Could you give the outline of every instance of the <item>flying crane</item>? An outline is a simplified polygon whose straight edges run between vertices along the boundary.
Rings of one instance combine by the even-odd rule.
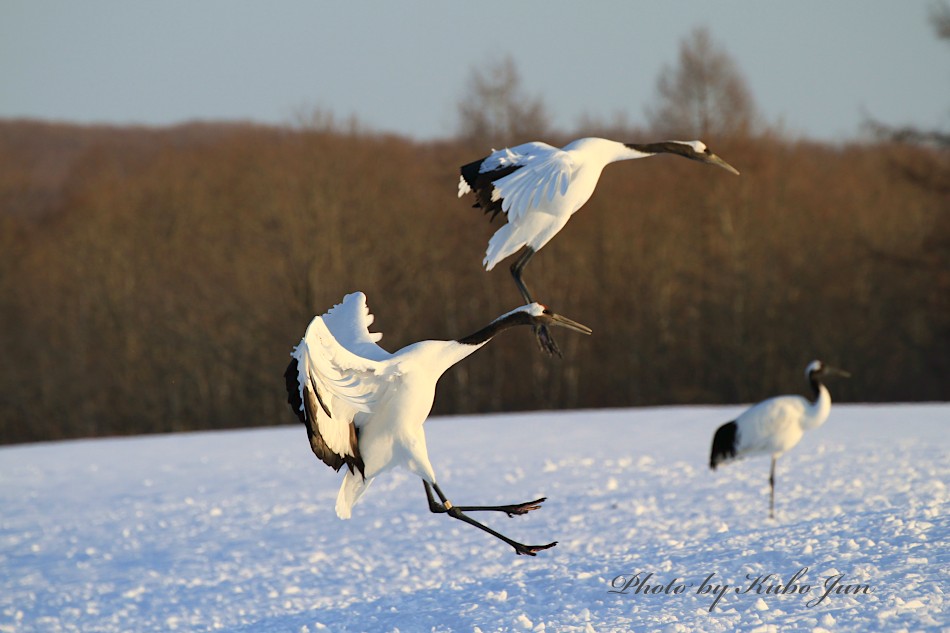
[[[458,197],[475,192],[476,201],[473,206],[491,214],[491,220],[504,211],[508,220],[490,239],[483,264],[489,272],[502,260],[523,248],[522,252],[511,266],[510,271],[525,302],[530,303],[534,301],[522,277],[524,268],[536,252],[558,233],[568,221],[591,197],[604,167],[614,162],[648,157],[666,153],[717,166],[738,175],[738,171],[716,155],[701,141],[670,141],[646,144],[623,143],[600,138],[581,138],[560,149],[541,142],[532,142],[493,152],[488,156],[462,166],[458,190]],[[545,324],[533,328],[541,349],[552,355],[561,356],[560,350]]]

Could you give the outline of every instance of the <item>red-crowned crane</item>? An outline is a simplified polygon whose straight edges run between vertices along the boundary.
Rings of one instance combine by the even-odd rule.
[[[515,516],[538,509],[545,498],[517,504],[496,506],[458,506],[451,503],[439,486],[428,456],[423,425],[433,405],[437,381],[445,371],[483,346],[502,330],[519,325],[561,326],[589,335],[591,330],[534,302],[507,313],[472,334],[456,340],[430,340],[413,343],[392,354],[375,344],[383,335],[369,332],[373,317],[367,308],[365,295],[359,292],[346,295],[341,303],[311,321],[301,342],[295,348],[285,374],[289,405],[306,427],[313,453],[334,470],[348,467],[335,504],[339,518],[349,518],[353,507],[377,476],[399,465],[421,477],[431,513],[445,513],[485,531],[513,547],[518,554],[534,555],[557,544],[527,545],[513,540],[469,517],[466,512],[493,511]]]
[[[831,407],[830,393],[821,380],[829,376],[851,376],[848,372],[825,364],[819,360],[814,360],[806,367],[805,374],[813,393],[814,401],[795,395],[778,396],[763,401],[749,408],[734,420],[718,427],[713,439],[709,467],[714,470],[720,464],[749,455],[762,454],[771,454],[770,487],[770,518],[774,518],[775,471],[776,459],[799,443],[805,431],[819,427],[827,420]]]
[[[491,237],[483,264],[489,271],[502,260],[523,248],[522,253],[511,266],[510,271],[525,302],[534,302],[522,278],[523,270],[534,254],[559,232],[567,222],[591,197],[604,167],[614,162],[648,157],[666,153],[721,167],[735,174],[740,174],[737,170],[713,153],[700,141],[670,141],[646,144],[625,143],[599,138],[583,138],[572,142],[560,149],[541,142],[532,142],[496,151],[488,156],[462,166],[458,192],[459,197],[474,191],[476,196],[474,207],[481,208],[493,218],[502,212],[507,213],[507,222]],[[545,324],[533,328],[541,349],[554,356],[561,356],[559,349]]]

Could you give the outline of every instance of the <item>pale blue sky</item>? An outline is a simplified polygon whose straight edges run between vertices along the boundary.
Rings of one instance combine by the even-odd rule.
[[[573,131],[584,114],[606,119],[623,112],[632,125],[644,122],[644,106],[655,98],[655,81],[664,63],[675,63],[679,42],[698,26],[705,26],[737,62],[768,122],[781,122],[788,132],[831,141],[858,137],[865,114],[892,124],[912,124],[927,128],[950,129],[950,43],[938,40],[928,20],[930,0],[737,0],[589,1],[533,0],[517,2],[375,1],[326,2],[289,0],[271,2],[95,0],[0,0],[0,118],[26,117],[84,122],[167,124],[197,119],[290,123],[298,111],[319,107],[343,119],[353,115],[368,128],[424,139],[451,135],[457,128],[457,108],[471,67],[511,54],[516,61],[528,93],[542,97],[556,127]]]

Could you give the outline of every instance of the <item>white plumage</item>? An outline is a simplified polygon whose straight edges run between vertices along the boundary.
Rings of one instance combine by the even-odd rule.
[[[814,396],[814,401],[795,395],[778,396],[763,401],[749,408],[733,421],[727,423],[718,428],[713,439],[709,466],[714,470],[720,464],[749,455],[768,454],[772,456],[770,476],[770,517],[774,517],[775,463],[780,456],[798,444],[805,431],[819,427],[828,419],[831,407],[831,395],[821,379],[828,376],[850,376],[847,372],[814,360],[806,367],[805,374]]]
[[[475,205],[494,217],[504,211],[508,221],[491,237],[483,263],[489,272],[501,261],[524,247],[524,252],[511,267],[511,272],[526,303],[534,301],[522,278],[522,271],[532,256],[561,230],[573,214],[591,198],[604,167],[613,162],[647,157],[662,153],[668,153],[719,166],[736,174],[740,173],[710,151],[702,141],[671,141],[648,144],[623,143],[599,138],[581,138],[560,149],[541,142],[532,142],[496,151],[486,157],[462,166],[458,192],[459,197],[474,191],[477,199]],[[539,343],[544,350],[553,355],[561,355],[556,344],[544,326],[535,329]]]
[[[417,342],[391,354],[376,344],[382,335],[368,330],[373,321],[362,292],[345,295],[343,302],[312,321],[294,351],[285,375],[289,404],[307,428],[313,454],[336,470],[348,466],[335,506],[339,518],[349,518],[355,504],[377,476],[399,465],[422,478],[432,512],[443,512],[482,529],[513,546],[518,554],[533,554],[554,545],[528,546],[512,540],[469,518],[464,511],[501,511],[513,516],[538,508],[543,499],[507,506],[452,506],[438,486],[427,452],[423,425],[432,407],[437,381],[446,370],[484,345],[496,334],[514,325],[557,325],[589,334],[590,329],[533,303],[504,314],[480,330],[462,339],[446,341],[433,340]],[[432,488],[441,499],[441,505],[432,498]]]

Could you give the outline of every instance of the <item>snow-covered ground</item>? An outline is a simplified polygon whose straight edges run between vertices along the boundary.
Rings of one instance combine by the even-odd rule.
[[[777,466],[777,520],[768,520],[768,457],[759,457],[708,470],[708,449],[715,427],[733,418],[742,407],[679,407],[434,418],[428,421],[429,452],[444,491],[458,504],[525,501],[547,495],[544,508],[527,516],[480,515],[489,524],[523,543],[560,543],[535,557],[516,556],[507,545],[444,515],[429,514],[422,487],[408,472],[381,476],[354,511],[354,519],[341,522],[333,512],[339,477],[312,457],[302,427],[41,444],[0,448],[0,631],[206,631],[309,633],[317,631],[950,631],[950,405],[835,406],[827,424],[809,434]],[[795,589],[806,593],[775,593],[798,572]],[[826,578],[838,579],[837,590],[824,598]],[[729,586],[713,608],[717,590],[703,586]]]

